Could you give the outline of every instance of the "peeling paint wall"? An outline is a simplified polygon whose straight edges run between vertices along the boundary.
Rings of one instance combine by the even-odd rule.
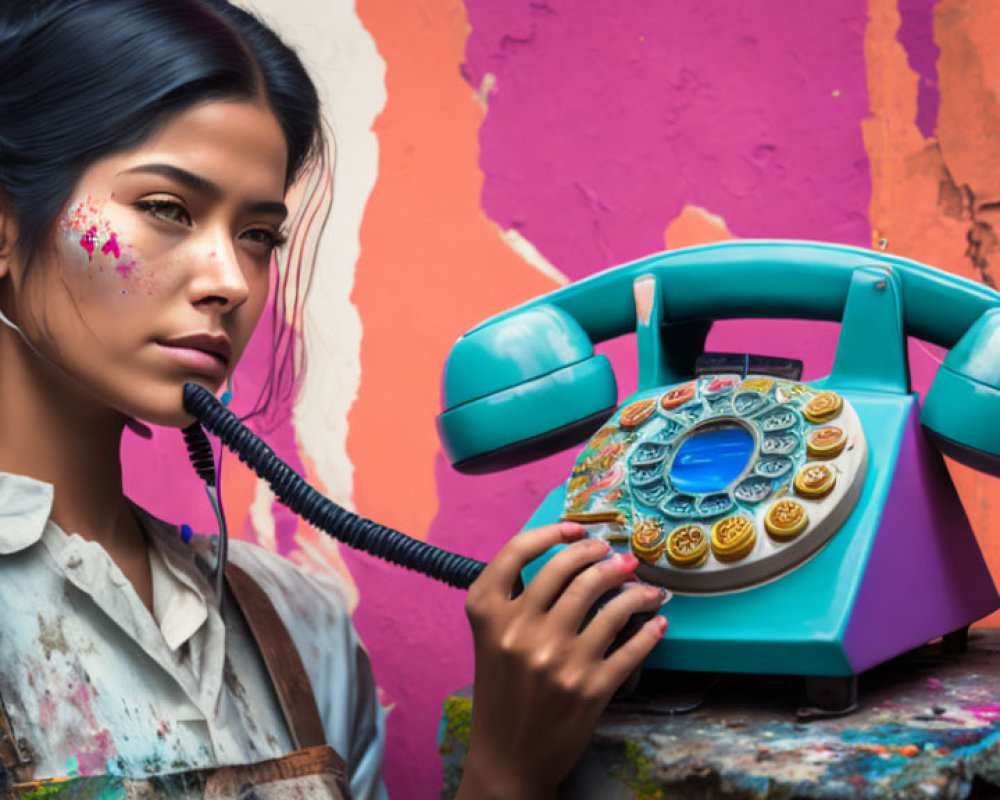
[[[339,501],[418,537],[487,559],[570,469],[572,453],[493,476],[461,477],[446,464],[434,431],[441,368],[453,340],[472,324],[510,305],[607,267],[662,249],[736,237],[811,238],[865,246],[885,237],[889,250],[995,285],[1000,237],[1000,51],[990,45],[1000,24],[1000,7],[985,0],[847,0],[793,4],[782,0],[570,3],[551,0],[421,0],[253,0],[256,6],[298,47],[320,84],[337,147],[333,213],[322,241],[304,338],[310,369],[299,404],[285,408],[265,436],[276,450]],[[281,510],[241,466],[227,462],[224,475],[230,528],[313,569],[339,570],[357,590],[355,621],[370,650],[389,716],[386,778],[395,799],[434,797],[441,780],[435,740],[443,696],[472,679],[471,650],[459,593],[338,548]],[[129,490],[137,500],[167,519],[211,530],[210,511],[173,433],[159,431],[153,444],[128,441]],[[807,378],[824,374],[832,362],[837,325],[751,320],[719,323],[708,346],[804,358]],[[954,474],[995,573],[1000,571],[997,481],[955,466]],[[247,408],[267,366],[269,341],[261,329],[237,375],[237,409]],[[601,347],[615,362],[623,393],[635,385],[633,345],[627,337]],[[911,344],[915,388],[924,392],[942,355],[936,347]]]

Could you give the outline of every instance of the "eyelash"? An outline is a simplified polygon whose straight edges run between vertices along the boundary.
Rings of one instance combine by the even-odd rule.
[[[288,236],[282,232],[276,233],[266,229],[257,228],[248,230],[244,233],[260,233],[266,235],[267,241],[263,243],[271,250],[275,250],[286,244],[288,240]]]
[[[159,219],[180,224],[191,225],[190,216],[181,204],[171,201],[155,200],[136,201],[135,207],[147,214]],[[270,251],[280,248],[288,242],[288,236],[283,232],[276,233],[270,230],[262,228],[255,228],[244,232],[263,234],[266,238],[266,242],[258,242],[266,245]],[[181,211],[187,222],[181,222],[177,219],[161,214],[166,209],[175,209]]]
[[[178,203],[170,201],[158,200],[146,200],[139,201],[134,204],[136,208],[159,219],[163,219],[167,221],[190,225],[191,221],[190,216],[184,207]],[[165,209],[175,209],[180,211],[186,219],[186,223],[162,214]]]

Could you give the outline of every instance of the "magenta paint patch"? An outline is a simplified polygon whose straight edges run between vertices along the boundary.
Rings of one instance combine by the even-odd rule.
[[[962,707],[967,712],[980,721],[988,724],[1000,719],[1000,703],[987,703],[979,705]]]
[[[92,736],[89,742],[83,747],[73,747],[73,753],[76,758],[79,775],[84,776],[96,774],[102,774],[106,772],[108,762],[116,758],[117,752],[111,732],[107,729],[102,729]]]
[[[50,691],[46,690],[44,695],[39,699],[38,708],[38,718],[40,726],[44,729],[49,727],[56,715],[56,706]]]
[[[940,97],[938,81],[937,62],[940,50],[934,39],[934,10],[938,0],[898,0],[898,9],[901,21],[896,37],[906,52],[908,64],[919,76],[916,123],[923,136],[930,137],[935,133]]]
[[[98,231],[96,226],[91,226],[80,239],[80,246],[87,252],[89,260],[93,255]]]
[[[871,182],[860,122],[868,115],[863,39],[868,9],[864,0],[819,4],[776,1],[721,6],[689,0],[654,5],[638,0],[609,4],[468,1],[471,32],[466,48],[465,78],[477,90],[488,73],[496,77],[480,136],[484,212],[502,227],[516,229],[572,279],[663,249],[663,231],[688,203],[722,216],[736,236],[815,239],[867,246],[870,241],[868,210]]]
[[[70,701],[85,717],[90,725],[96,728],[98,723],[92,707],[92,702],[89,690],[87,684],[81,681],[73,692],[69,696]],[[68,688],[73,689],[72,684]]]
[[[121,253],[116,234],[112,232],[109,237],[108,241],[101,247],[101,252],[105,254],[111,254],[117,259],[121,258]]]

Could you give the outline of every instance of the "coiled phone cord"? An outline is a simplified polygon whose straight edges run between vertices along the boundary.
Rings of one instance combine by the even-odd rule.
[[[211,445],[199,422],[195,422],[182,431],[189,457],[195,470],[204,483],[206,492],[215,514],[219,532],[214,580],[217,599],[221,599],[223,595],[224,572],[228,554],[228,532],[221,499],[221,488],[219,484],[214,453]]]
[[[183,403],[186,411],[267,482],[277,499],[298,515],[316,527],[352,547],[458,588],[467,589],[485,567],[485,563],[429,544],[355,514],[339,506],[312,487],[253,433],[207,389],[189,381],[183,387]],[[216,479],[210,445],[206,453],[207,440],[200,442],[196,433],[187,431],[200,426],[196,423],[185,430],[185,438],[195,468],[206,484]],[[220,548],[225,537],[220,535]]]

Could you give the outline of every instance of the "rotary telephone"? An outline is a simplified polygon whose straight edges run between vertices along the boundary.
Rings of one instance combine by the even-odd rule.
[[[940,453],[987,473],[1000,474],[1000,292],[911,260],[845,246],[808,242],[743,240],[662,253],[592,276],[496,316],[460,337],[446,363],[438,428],[449,459],[460,472],[481,473],[511,467],[587,440],[567,481],[550,493],[525,527],[572,518],[622,552],[631,549],[640,560],[639,577],[674,591],[669,628],[644,665],[651,668],[708,672],[781,673],[806,676],[807,699],[818,707],[844,711],[855,705],[858,673],[939,636],[962,637],[969,624],[1000,607],[1000,600]],[[703,353],[712,319],[788,317],[842,322],[834,364],[827,378],[801,383],[801,365],[779,359]],[[593,344],[635,330],[638,352],[638,388],[618,409],[615,375],[606,356],[594,354]],[[921,406],[910,388],[906,336],[951,348]],[[527,567],[525,581],[537,573],[551,553]]]

